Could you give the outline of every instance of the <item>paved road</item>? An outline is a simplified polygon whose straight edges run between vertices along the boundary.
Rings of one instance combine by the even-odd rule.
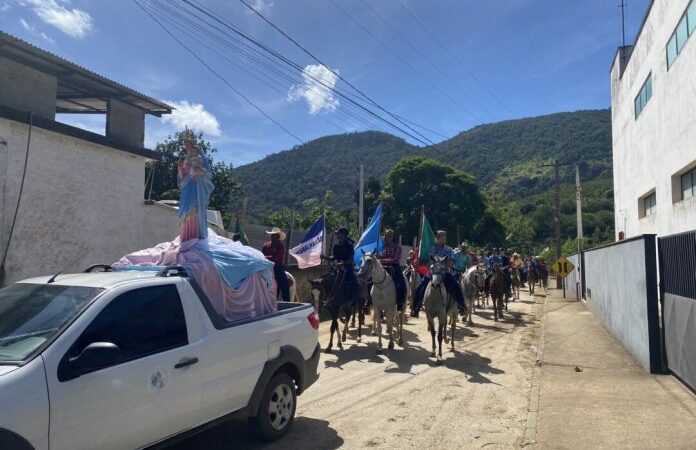
[[[174,446],[172,450],[195,449],[265,448],[274,449],[398,448],[436,449],[469,448],[516,448],[524,444],[530,392],[536,359],[539,325],[537,317],[542,310],[543,298],[532,298],[523,294],[521,301],[510,303],[506,319],[497,323],[493,321],[491,309],[478,310],[474,316],[474,326],[458,327],[455,353],[447,353],[445,363],[439,367],[429,355],[430,339],[425,318],[409,319],[404,332],[406,344],[382,355],[376,355],[376,339],[368,335],[361,344],[356,343],[352,331],[343,351],[333,354],[323,354],[320,363],[320,378],[299,400],[296,420],[290,433],[280,441],[264,446],[256,443],[243,420],[230,422]],[[320,338],[323,347],[328,340],[328,323],[322,323]]]

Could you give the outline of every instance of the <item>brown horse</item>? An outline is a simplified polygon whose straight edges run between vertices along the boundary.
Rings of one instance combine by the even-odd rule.
[[[538,281],[537,275],[535,271],[533,270],[531,262],[527,262],[527,280],[529,288],[529,293],[530,295],[534,295],[535,291],[535,286]]]
[[[348,286],[348,280],[345,270],[353,270],[352,266],[338,266],[317,280],[312,280],[312,291],[320,291],[320,296],[325,299],[324,305],[328,310],[331,317],[330,336],[330,340],[325,351],[328,353],[332,353],[334,332],[337,336],[337,344],[339,349],[343,349],[342,342],[346,341],[348,325],[350,317],[354,310],[357,306],[353,297],[351,290]],[[358,337],[359,341],[361,339],[362,317],[361,313],[359,316]],[[339,327],[339,316],[344,320],[344,328],[341,334]]]
[[[498,264],[494,264],[492,274],[490,281],[490,290],[494,311],[494,318],[497,323],[499,318],[503,318],[504,299],[506,290],[504,276]]]

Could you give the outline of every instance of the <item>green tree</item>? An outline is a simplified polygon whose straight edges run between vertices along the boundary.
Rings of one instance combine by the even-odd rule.
[[[488,196],[488,202],[489,208],[494,217],[498,219],[505,229],[505,241],[507,247],[511,247],[517,251],[524,253],[528,253],[535,238],[535,232],[533,224],[529,217],[521,212],[519,206],[504,195],[500,193],[495,193]]]
[[[177,161],[185,155],[183,144],[184,138],[191,130],[185,130],[176,132],[157,144],[154,150],[159,154],[159,160],[147,165],[145,176],[146,181],[145,190],[145,197],[155,200],[172,199],[178,199],[179,193],[177,182]],[[201,154],[210,161],[212,177],[215,188],[211,195],[209,208],[217,210],[221,212],[226,223],[228,223],[235,208],[237,200],[241,199],[243,192],[241,185],[232,176],[233,169],[232,165],[227,165],[221,162],[214,162],[213,156],[218,150],[205,140],[201,132],[193,135],[195,145]]]
[[[474,179],[469,175],[437,161],[423,157],[407,157],[398,162],[388,174],[384,196],[385,200],[385,224],[393,226],[409,242],[419,231],[421,204],[425,207],[426,215],[434,228],[446,230],[450,236],[457,236],[458,227],[462,238],[478,242],[482,239],[481,228],[475,225],[483,219],[486,212],[486,203]],[[496,220],[492,217],[485,217],[486,221]]]

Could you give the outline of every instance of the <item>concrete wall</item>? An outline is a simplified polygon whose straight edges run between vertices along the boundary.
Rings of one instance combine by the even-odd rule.
[[[116,142],[121,143],[135,147],[140,148],[144,147],[144,129],[145,125],[144,110],[138,108],[115,99],[109,99],[108,106],[108,111],[106,123],[106,137]]]
[[[145,158],[76,138],[34,127],[32,131],[24,190],[15,228],[6,263],[6,283],[32,276],[54,273],[60,270],[80,270],[94,263],[110,263],[127,253],[175,238],[178,233],[178,218],[175,210],[159,205],[145,205],[143,201],[144,171]],[[0,238],[0,250],[5,248],[9,228],[18,198],[24,163],[29,125],[0,118],[0,140],[6,140],[8,145],[0,145],[0,161],[8,161],[0,175],[6,182],[4,211],[5,233]]]
[[[692,35],[668,72],[666,60],[666,46],[690,0],[655,0],[622,76],[620,69],[620,55],[617,54],[611,73],[613,151],[615,209],[615,229],[617,234],[624,229],[627,238],[650,233],[665,235],[691,230],[696,222],[696,197],[681,202],[681,190],[673,190],[672,182],[682,173],[696,164],[696,85],[696,35]],[[634,101],[649,74],[652,74],[653,94],[639,117],[635,118]],[[656,214],[639,218],[639,198],[652,190],[656,193]]]
[[[0,57],[0,105],[5,106],[21,111],[32,112],[36,115],[54,120],[56,109],[57,81],[56,77],[33,69],[2,57]]]
[[[659,371],[660,362],[659,330],[658,325],[655,241],[654,236],[648,236],[585,252],[586,280],[586,306],[607,330],[613,334],[647,371]],[[573,271],[567,279],[568,285],[575,285],[579,280],[579,271]],[[579,258],[574,256],[569,259],[579,267]],[[569,297],[575,297],[574,291]]]

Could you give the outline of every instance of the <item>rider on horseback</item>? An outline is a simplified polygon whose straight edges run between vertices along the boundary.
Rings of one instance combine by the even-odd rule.
[[[397,310],[402,311],[406,300],[406,287],[403,274],[400,267],[401,257],[401,247],[398,243],[394,241],[394,231],[391,229],[386,229],[384,247],[381,252],[377,255],[377,258],[386,270],[391,275],[395,285],[396,291]]]
[[[329,259],[337,262],[342,265],[346,278],[346,288],[353,298],[355,303],[358,303],[359,293],[359,288],[354,268],[354,242],[348,236],[348,229],[344,227],[340,227],[336,232],[337,241],[334,245],[332,255]]]
[[[446,232],[442,230],[436,231],[436,244],[430,249],[428,258],[436,256],[446,258],[446,265],[447,271],[444,277],[444,285],[448,293],[454,297],[457,303],[460,314],[464,317],[467,311],[464,300],[463,294],[460,286],[452,273],[452,269],[454,262],[454,252],[452,248],[446,245]],[[422,278],[416,290],[411,315],[413,317],[417,317],[423,301],[425,291],[431,279],[430,273]]]
[[[457,249],[454,253],[454,263],[453,267],[455,274],[458,280],[460,274],[465,273],[472,264],[472,259],[469,253],[468,248],[468,242],[463,242]]]

